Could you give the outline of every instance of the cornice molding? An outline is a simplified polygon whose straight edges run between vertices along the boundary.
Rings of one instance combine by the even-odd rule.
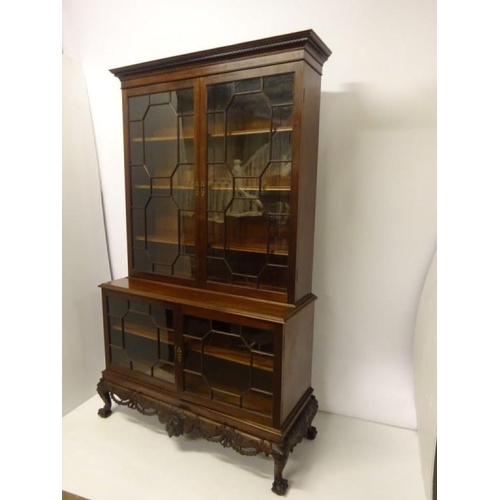
[[[322,66],[331,54],[330,50],[311,28],[304,31],[248,42],[172,57],[111,69],[110,71],[121,80],[154,72],[169,71],[201,64],[210,64],[223,62],[243,57],[248,57],[283,51],[298,49],[306,49]]]

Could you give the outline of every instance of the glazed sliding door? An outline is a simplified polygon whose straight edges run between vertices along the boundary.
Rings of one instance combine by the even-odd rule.
[[[197,213],[198,203],[195,189],[198,185],[196,120],[198,111],[197,94],[198,87],[194,80],[158,85],[127,91],[124,104],[126,126],[128,191],[129,247],[129,262],[130,274],[135,276],[152,275],[176,282],[196,282]]]
[[[204,180],[207,194],[205,205],[204,224],[207,238],[204,245],[206,264],[206,281],[209,287],[213,284],[224,284],[252,289],[286,293],[289,279],[289,266],[292,170],[294,159],[292,155],[292,135],[294,131],[294,101],[295,75],[293,71],[277,74],[262,69],[259,76],[248,77],[225,75],[206,79],[202,88],[202,99],[206,108],[204,128],[205,153],[204,164]]]

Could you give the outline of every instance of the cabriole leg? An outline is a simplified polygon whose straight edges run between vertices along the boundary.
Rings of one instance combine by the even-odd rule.
[[[111,409],[111,400],[110,393],[103,388],[101,384],[101,382],[100,381],[97,387],[97,391],[104,403],[104,407],[99,409],[98,411],[98,415],[103,418],[106,418],[110,416],[112,412]]]
[[[288,481],[282,477],[283,471],[288,459],[288,450],[281,450],[278,452],[273,453],[274,463],[274,481],[272,487],[272,491],[278,495],[284,495],[288,487]]]

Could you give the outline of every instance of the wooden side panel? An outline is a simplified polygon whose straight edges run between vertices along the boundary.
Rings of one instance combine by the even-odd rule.
[[[312,359],[313,335],[314,313],[314,303],[310,303],[293,316],[285,325],[283,336],[282,359],[282,381],[281,404],[281,423],[283,424],[289,415],[302,398],[311,385]]]
[[[320,94],[321,77],[317,72],[304,62],[303,77],[303,92],[304,100],[302,108],[302,115],[300,149],[299,186],[296,255],[295,302],[311,292],[312,287],[312,276],[315,214],[317,171]]]

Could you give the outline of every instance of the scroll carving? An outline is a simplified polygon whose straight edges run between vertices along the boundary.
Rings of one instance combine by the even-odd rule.
[[[202,438],[212,442],[220,443],[224,448],[231,448],[244,456],[252,456],[261,453],[273,457],[275,465],[275,478],[272,489],[277,495],[283,495],[288,487],[288,482],[282,475],[289,456],[297,444],[305,438],[314,439],[316,429],[310,425],[319,407],[316,399],[313,395],[304,409],[282,442],[278,443],[256,437],[238,430],[232,427],[197,415],[191,412],[148,397],[138,392],[126,389],[102,379],[97,386],[97,391],[105,403],[104,407],[99,410],[98,415],[106,419],[111,413],[111,401],[129,408],[137,410],[142,414],[152,416],[157,415],[159,420],[165,427],[169,437],[180,436],[184,434],[197,438]]]

